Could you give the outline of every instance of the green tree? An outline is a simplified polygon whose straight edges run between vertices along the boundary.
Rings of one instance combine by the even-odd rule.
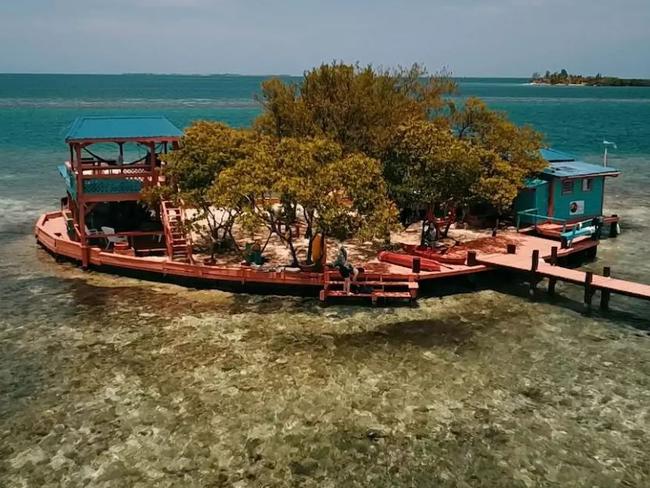
[[[195,215],[190,221],[194,230],[198,231],[209,243],[213,254],[217,247],[230,245],[235,242],[232,238],[232,228],[236,214],[236,209],[228,207],[215,207],[209,193],[210,188],[224,170],[234,165],[240,160],[249,156],[259,142],[259,136],[252,131],[233,129],[222,123],[203,121],[197,121],[187,128],[180,142],[180,148],[167,155],[164,171],[165,185],[162,189],[163,194],[171,195],[197,211]]]
[[[527,126],[520,127],[509,121],[505,115],[488,109],[484,102],[475,98],[468,98],[462,108],[453,110],[450,121],[455,132],[461,140],[465,140],[481,150],[482,167],[481,176],[473,191],[474,198],[478,201],[488,203],[494,207],[501,214],[510,209],[513,201],[522,187],[526,178],[539,173],[548,165],[538,151],[544,146],[541,134]]]
[[[384,161],[384,173],[389,186],[390,195],[398,204],[404,215],[416,215],[425,210],[427,215],[441,213],[445,215],[450,211],[454,213],[456,208],[468,205],[473,201],[474,193],[482,174],[483,150],[467,141],[457,137],[448,126],[425,121],[413,121],[399,128],[394,142]],[[424,227],[433,224],[425,218],[423,222],[422,245],[425,238]],[[439,231],[446,237],[451,221],[447,226]]]
[[[413,210],[432,209],[439,207],[453,207],[470,203],[472,196],[472,190],[481,176],[482,149],[467,141],[459,138],[447,127],[437,125],[428,121],[413,121],[400,127],[393,144],[384,161],[384,168],[390,194],[400,207]]]
[[[454,92],[457,85],[445,74],[429,76],[424,68],[416,64],[409,69],[385,70],[376,69],[371,66],[348,65],[337,62],[321,66],[305,73],[300,83],[296,85],[289,85],[276,78],[263,83],[260,100],[265,112],[256,120],[255,127],[263,133],[277,137],[299,137],[310,136],[327,138],[340,144],[345,153],[361,152],[371,157],[381,157],[392,140],[398,126],[412,119],[426,120],[446,106],[445,96]]]
[[[274,143],[267,142],[257,146],[253,154],[222,172],[210,191],[214,203],[218,206],[238,209],[237,220],[244,229],[252,231],[264,227],[289,247],[294,265],[300,263],[293,229],[299,216],[303,217],[309,229],[310,244],[316,232],[340,238],[356,236],[366,239],[375,238],[387,238],[395,220],[395,208],[387,196],[380,163],[376,160],[357,153],[344,155],[340,145],[321,138],[298,139],[286,138]]]

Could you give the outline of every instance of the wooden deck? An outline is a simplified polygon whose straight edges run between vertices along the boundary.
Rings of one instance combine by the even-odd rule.
[[[595,291],[601,291],[601,307],[606,309],[609,305],[609,295],[613,293],[646,300],[650,300],[650,285],[617,279],[610,276],[605,276],[596,275],[591,272],[566,268],[545,262],[553,256],[544,249],[544,254],[535,249],[525,248],[519,252],[512,254],[495,253],[476,256],[476,261],[483,265],[530,273],[531,290],[535,287],[539,279],[549,278],[549,292],[554,294],[555,282],[561,281],[582,286],[585,291],[585,304],[590,308],[593,295]],[[605,272],[609,275],[609,271],[607,267]]]
[[[415,273],[410,268],[379,262],[376,258],[359,264],[365,271],[357,284],[353,282],[353,288],[366,291],[362,293],[343,294],[340,280],[331,271],[326,273],[298,271],[277,267],[273,269],[259,269],[238,265],[209,265],[198,262],[186,262],[170,259],[165,256],[135,256],[131,254],[122,254],[94,246],[82,249],[80,243],[68,237],[64,217],[59,210],[42,215],[35,226],[35,235],[38,242],[53,254],[81,262],[83,253],[87,253],[89,265],[98,268],[109,267],[113,270],[127,270],[157,275],[162,279],[171,277],[188,279],[211,283],[216,287],[227,283],[241,285],[266,285],[289,288],[291,294],[313,294],[325,290],[325,298],[337,296],[361,296],[375,301],[380,298],[395,299],[415,299],[421,282],[475,274],[487,271],[498,265],[487,257],[505,256],[507,245],[517,246],[518,258],[532,255],[533,249],[540,249],[543,255],[550,255],[552,246],[557,245],[557,241],[516,233],[505,233],[496,237],[487,236],[467,243],[467,248],[481,255],[481,261],[471,264],[442,264],[440,271],[423,271]],[[588,240],[576,240],[572,248],[560,250],[559,256],[565,256],[597,245],[596,241]]]

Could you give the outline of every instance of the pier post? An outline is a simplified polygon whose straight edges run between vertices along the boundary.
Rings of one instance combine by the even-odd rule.
[[[477,252],[473,250],[471,250],[467,252],[467,266],[475,266],[478,264],[477,261]]]
[[[593,276],[593,272],[589,271],[585,273],[584,292],[584,302],[587,312],[591,312],[592,301],[593,293],[592,286]]]
[[[557,246],[553,246],[551,249],[551,255],[550,264],[554,266],[556,266],[558,261],[558,248]]]
[[[537,272],[539,264],[539,250],[533,250],[532,256],[530,278],[530,288],[529,292],[531,296],[534,296],[537,284]]]
[[[600,306],[601,310],[609,310],[610,293],[611,294],[610,290],[606,289],[601,289],[601,295]],[[611,277],[611,269],[609,266],[605,266],[603,272],[603,277]]]
[[[412,272],[415,273],[420,273],[421,269],[421,261],[420,257],[414,257],[412,261]]]
[[[531,270],[532,272],[536,272],[538,268],[539,262],[539,250],[533,250],[532,257]]]
[[[553,277],[549,277],[548,290],[548,295],[552,297],[555,296],[555,287],[556,289],[557,278]]]
[[[507,244],[507,253],[510,254],[516,254],[516,244]]]
[[[616,221],[610,223],[610,229],[609,236],[610,238],[614,238],[618,236],[618,222]],[[612,215],[612,217],[617,217],[617,215]]]

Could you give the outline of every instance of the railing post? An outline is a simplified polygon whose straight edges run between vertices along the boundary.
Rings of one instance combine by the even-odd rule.
[[[507,244],[507,253],[510,254],[516,254],[516,244]]]
[[[539,262],[539,250],[533,250],[531,258],[530,284],[530,288],[529,292],[531,297],[534,296],[537,284],[537,273]]]
[[[475,266],[478,264],[477,261],[477,253],[475,250],[471,250],[467,252],[467,266]]]
[[[608,310],[609,308],[610,295],[611,293],[609,289],[602,288],[601,293],[600,308],[603,310]],[[611,268],[607,265],[604,269],[603,276],[608,278],[611,277]]]
[[[531,267],[531,271],[536,272],[538,268],[539,262],[539,250],[533,250],[532,257]]]
[[[420,257],[416,256],[417,257],[413,257],[412,262],[412,272],[415,273],[420,273],[421,269],[421,261]]]
[[[552,246],[551,251],[551,260],[550,264],[554,266],[556,266],[558,261],[558,247],[556,246]]]

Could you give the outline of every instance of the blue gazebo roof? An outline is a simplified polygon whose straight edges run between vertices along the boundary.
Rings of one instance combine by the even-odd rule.
[[[133,140],[162,139],[175,140],[182,135],[181,131],[164,116],[84,116],[76,118],[65,137],[65,142],[86,141],[110,141]]]

